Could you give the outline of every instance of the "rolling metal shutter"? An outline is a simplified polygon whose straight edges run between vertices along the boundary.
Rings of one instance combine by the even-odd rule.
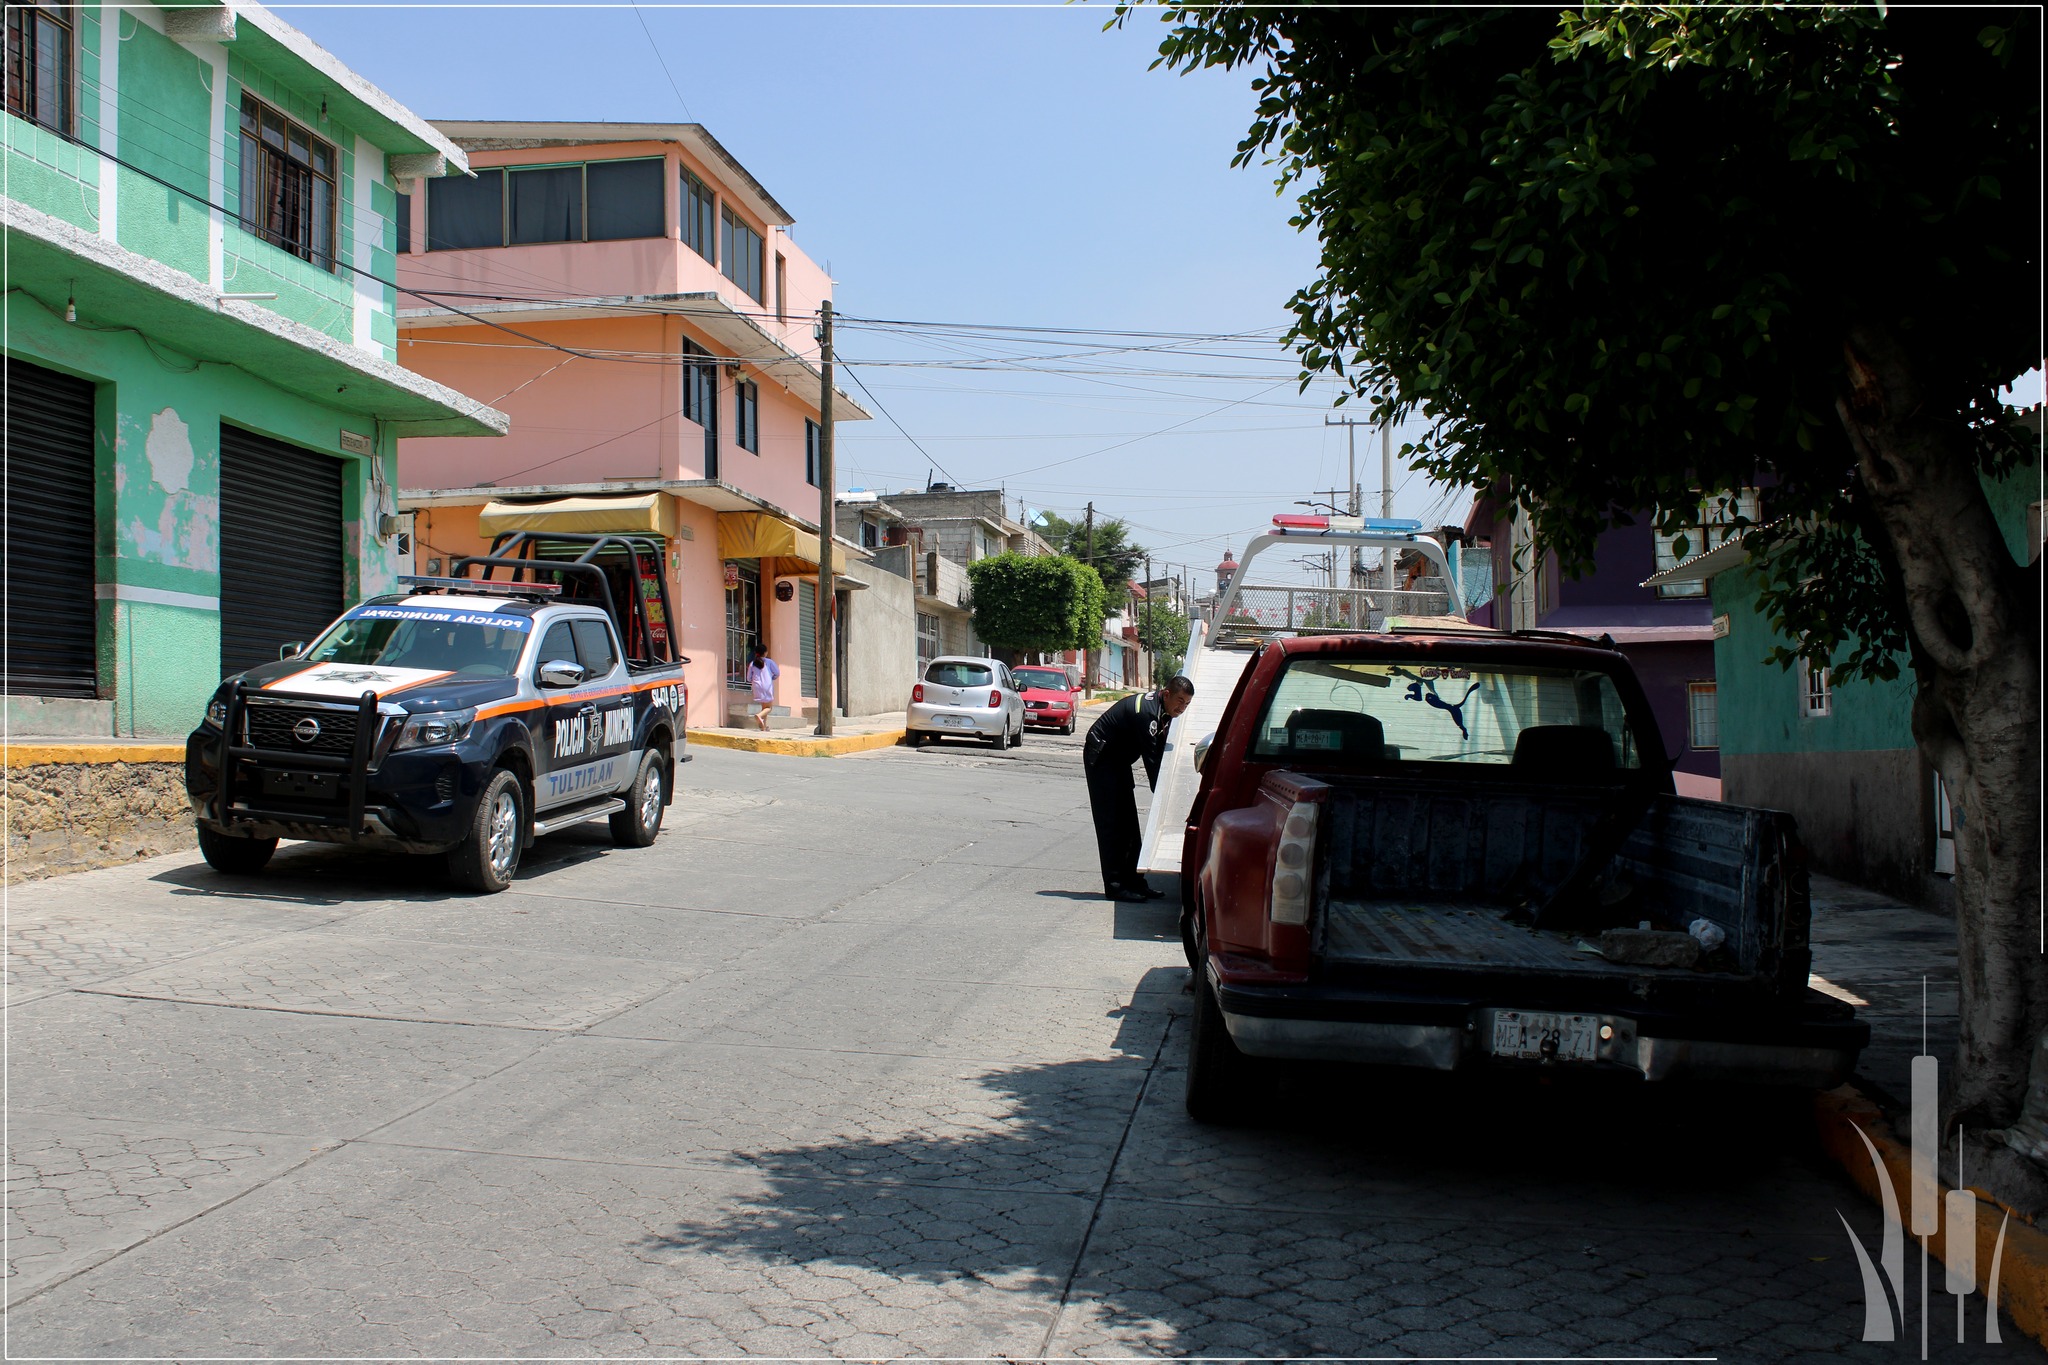
[[[6,693],[88,699],[97,696],[94,504],[94,383],[11,358],[4,361],[6,393],[4,506],[7,541],[5,599]]]
[[[816,674],[817,584],[810,582],[799,582],[798,589],[800,640],[799,646],[800,696],[814,699],[817,695],[817,679]]]
[[[223,676],[275,660],[283,643],[312,640],[344,610],[343,460],[223,425],[220,430],[221,667]]]

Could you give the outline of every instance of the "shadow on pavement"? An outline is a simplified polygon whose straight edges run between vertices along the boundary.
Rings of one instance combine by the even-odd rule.
[[[476,894],[451,884],[443,856],[381,852],[313,842],[286,842],[260,874],[231,876],[217,871],[200,859],[153,875],[150,880],[168,888],[172,896],[214,899],[247,899],[320,906],[389,901],[427,902],[473,898]],[[597,822],[542,837],[522,856],[513,889],[616,852],[603,822]]]
[[[740,1208],[648,1239],[642,1252],[711,1255],[723,1263],[818,1268],[853,1281],[906,1279],[968,1291],[980,1283],[1065,1303],[1054,1353],[1279,1355],[1434,1354],[1578,1355],[1627,1346],[1626,1355],[1719,1352],[1747,1360],[1865,1359],[1855,1269],[1835,1211],[1869,1222],[1856,1193],[1809,1158],[1799,1098],[1616,1085],[1563,1085],[1525,1076],[1442,1077],[1322,1065],[1281,1068],[1260,1122],[1236,1130],[1193,1124],[1180,1107],[1186,1028],[1140,986],[1119,1027],[1128,1056],[992,1068],[977,1078],[1008,1110],[985,1130],[846,1139],[736,1154],[766,1185]],[[1180,969],[1158,968],[1144,985],[1164,987]],[[1149,1074],[1140,1056],[1162,1049]]]

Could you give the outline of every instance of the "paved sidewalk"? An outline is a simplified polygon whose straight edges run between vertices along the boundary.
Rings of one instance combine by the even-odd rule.
[[[1952,1052],[1958,1029],[1957,950],[1953,919],[1830,877],[1816,875],[1811,878],[1813,985],[1853,1004],[1872,1029],[1872,1041],[1859,1062],[1856,1084],[1888,1110],[1900,1109],[1909,1093],[1910,1058],[1925,1052],[1946,1059]]]

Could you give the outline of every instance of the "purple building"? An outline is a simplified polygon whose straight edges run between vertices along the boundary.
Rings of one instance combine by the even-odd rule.
[[[1529,522],[1499,488],[1478,496],[1464,526],[1468,545],[1488,547],[1493,579],[1491,600],[1475,600],[1467,615],[1476,623],[1504,628],[1566,631],[1596,639],[1605,634],[1630,658],[1656,715],[1666,753],[1673,756],[1679,793],[1719,799],[1721,790],[1712,606],[1701,584],[1687,583],[1645,588],[1642,581],[1677,561],[1671,537],[1655,533],[1649,514],[1637,514],[1637,525],[1608,530],[1597,541],[1594,568],[1578,580],[1561,574],[1554,553],[1535,554]],[[1688,550],[1701,549],[1705,539],[1695,530]],[[1753,497],[1744,497],[1743,515],[1753,516]]]

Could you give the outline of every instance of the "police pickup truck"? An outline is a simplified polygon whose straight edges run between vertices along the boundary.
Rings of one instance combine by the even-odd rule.
[[[412,853],[445,854],[452,879],[473,890],[496,893],[509,886],[523,851],[536,836],[605,816],[620,847],[652,844],[675,792],[676,763],[683,755],[686,685],[673,642],[659,546],[629,537],[515,534],[494,544],[491,555],[456,560],[453,573],[480,566],[483,577],[404,578],[408,591],[375,598],[347,612],[313,643],[286,645],[282,659],[224,680],[187,744],[185,777],[204,858],[224,873],[254,873],[267,863],[282,837]]]

